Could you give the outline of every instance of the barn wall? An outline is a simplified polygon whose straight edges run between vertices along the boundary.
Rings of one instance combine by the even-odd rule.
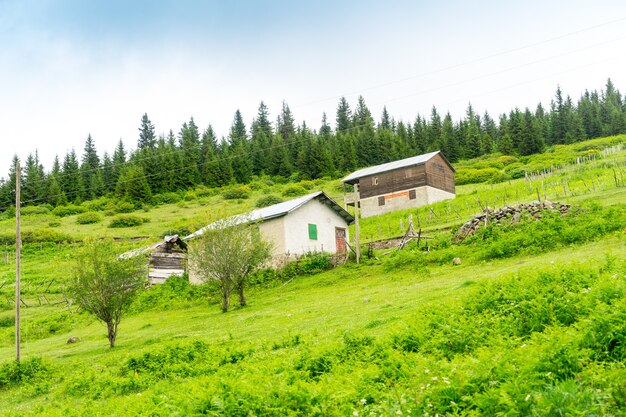
[[[314,199],[284,217],[285,244],[283,253],[296,254],[303,254],[312,251],[323,251],[336,254],[335,227],[348,228],[347,222],[333,210],[316,199]],[[309,224],[315,224],[317,227],[317,240],[313,240],[309,239]]]
[[[408,189],[420,187],[426,185],[427,179],[426,169],[424,165],[415,165],[364,177],[359,179],[359,185],[360,197],[363,199],[370,197],[387,194]]]
[[[449,193],[455,193],[454,173],[448,164],[440,154],[437,154],[425,163],[426,183],[429,186],[443,190]]]
[[[360,199],[361,217],[365,218],[404,209],[415,208],[447,199],[455,198],[455,194],[432,187],[428,186],[424,186],[416,188],[390,193],[383,196],[377,196]],[[416,195],[416,199],[410,199],[409,196],[413,189]],[[385,205],[379,205],[379,197],[385,198]]]

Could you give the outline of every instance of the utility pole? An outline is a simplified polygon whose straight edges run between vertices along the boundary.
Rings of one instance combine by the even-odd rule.
[[[356,262],[360,264],[360,237],[359,214],[359,196],[358,185],[354,184],[354,203],[355,211],[354,209],[355,215],[355,248]]]
[[[16,161],[16,201],[15,205],[16,211],[16,302],[15,332],[16,352],[16,360],[20,362],[20,292],[20,281],[21,241],[20,219],[21,197],[21,171],[20,162]]]

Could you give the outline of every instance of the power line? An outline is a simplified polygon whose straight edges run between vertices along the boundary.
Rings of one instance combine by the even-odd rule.
[[[337,99],[346,95],[353,95],[367,91],[389,86],[408,81],[425,77],[454,69],[481,62],[497,57],[532,48],[566,38],[613,24],[625,21],[626,17],[619,18],[570,32],[551,38],[513,48],[459,63],[424,72],[388,82],[378,84],[341,95],[337,95],[305,103],[298,105],[301,107],[324,102],[330,100]]]

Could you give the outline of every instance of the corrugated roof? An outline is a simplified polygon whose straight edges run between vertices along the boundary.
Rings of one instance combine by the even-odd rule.
[[[227,219],[225,223],[234,225],[267,220],[283,216],[295,210],[311,200],[318,198],[325,204],[335,211],[349,223],[353,223],[354,219],[351,215],[329,197],[323,191],[319,191],[301,197],[266,207],[255,210],[251,212],[233,216]],[[220,221],[210,224],[183,238],[184,241],[200,235],[207,229],[215,227]]]
[[[342,182],[352,184],[358,179],[363,177],[393,170],[410,166],[422,164],[429,160],[441,152],[439,151],[429,153],[420,155],[375,166],[370,167],[355,171],[343,179]]]

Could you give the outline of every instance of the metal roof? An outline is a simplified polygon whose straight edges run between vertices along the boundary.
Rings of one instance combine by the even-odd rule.
[[[375,166],[370,167],[355,171],[340,181],[353,184],[360,178],[405,167],[423,164],[439,153],[453,170],[454,169],[440,151],[437,151],[420,155]]]
[[[322,191],[318,191],[298,198],[255,210],[251,212],[233,216],[223,221],[227,224],[235,225],[260,221],[265,221],[274,218],[281,217],[297,209],[313,199],[318,199],[322,203],[326,205],[347,221],[350,225],[354,220],[353,216],[344,209]],[[201,235],[205,230],[214,228],[219,225],[221,221],[216,221],[183,238],[182,240],[188,240],[194,237]]]

